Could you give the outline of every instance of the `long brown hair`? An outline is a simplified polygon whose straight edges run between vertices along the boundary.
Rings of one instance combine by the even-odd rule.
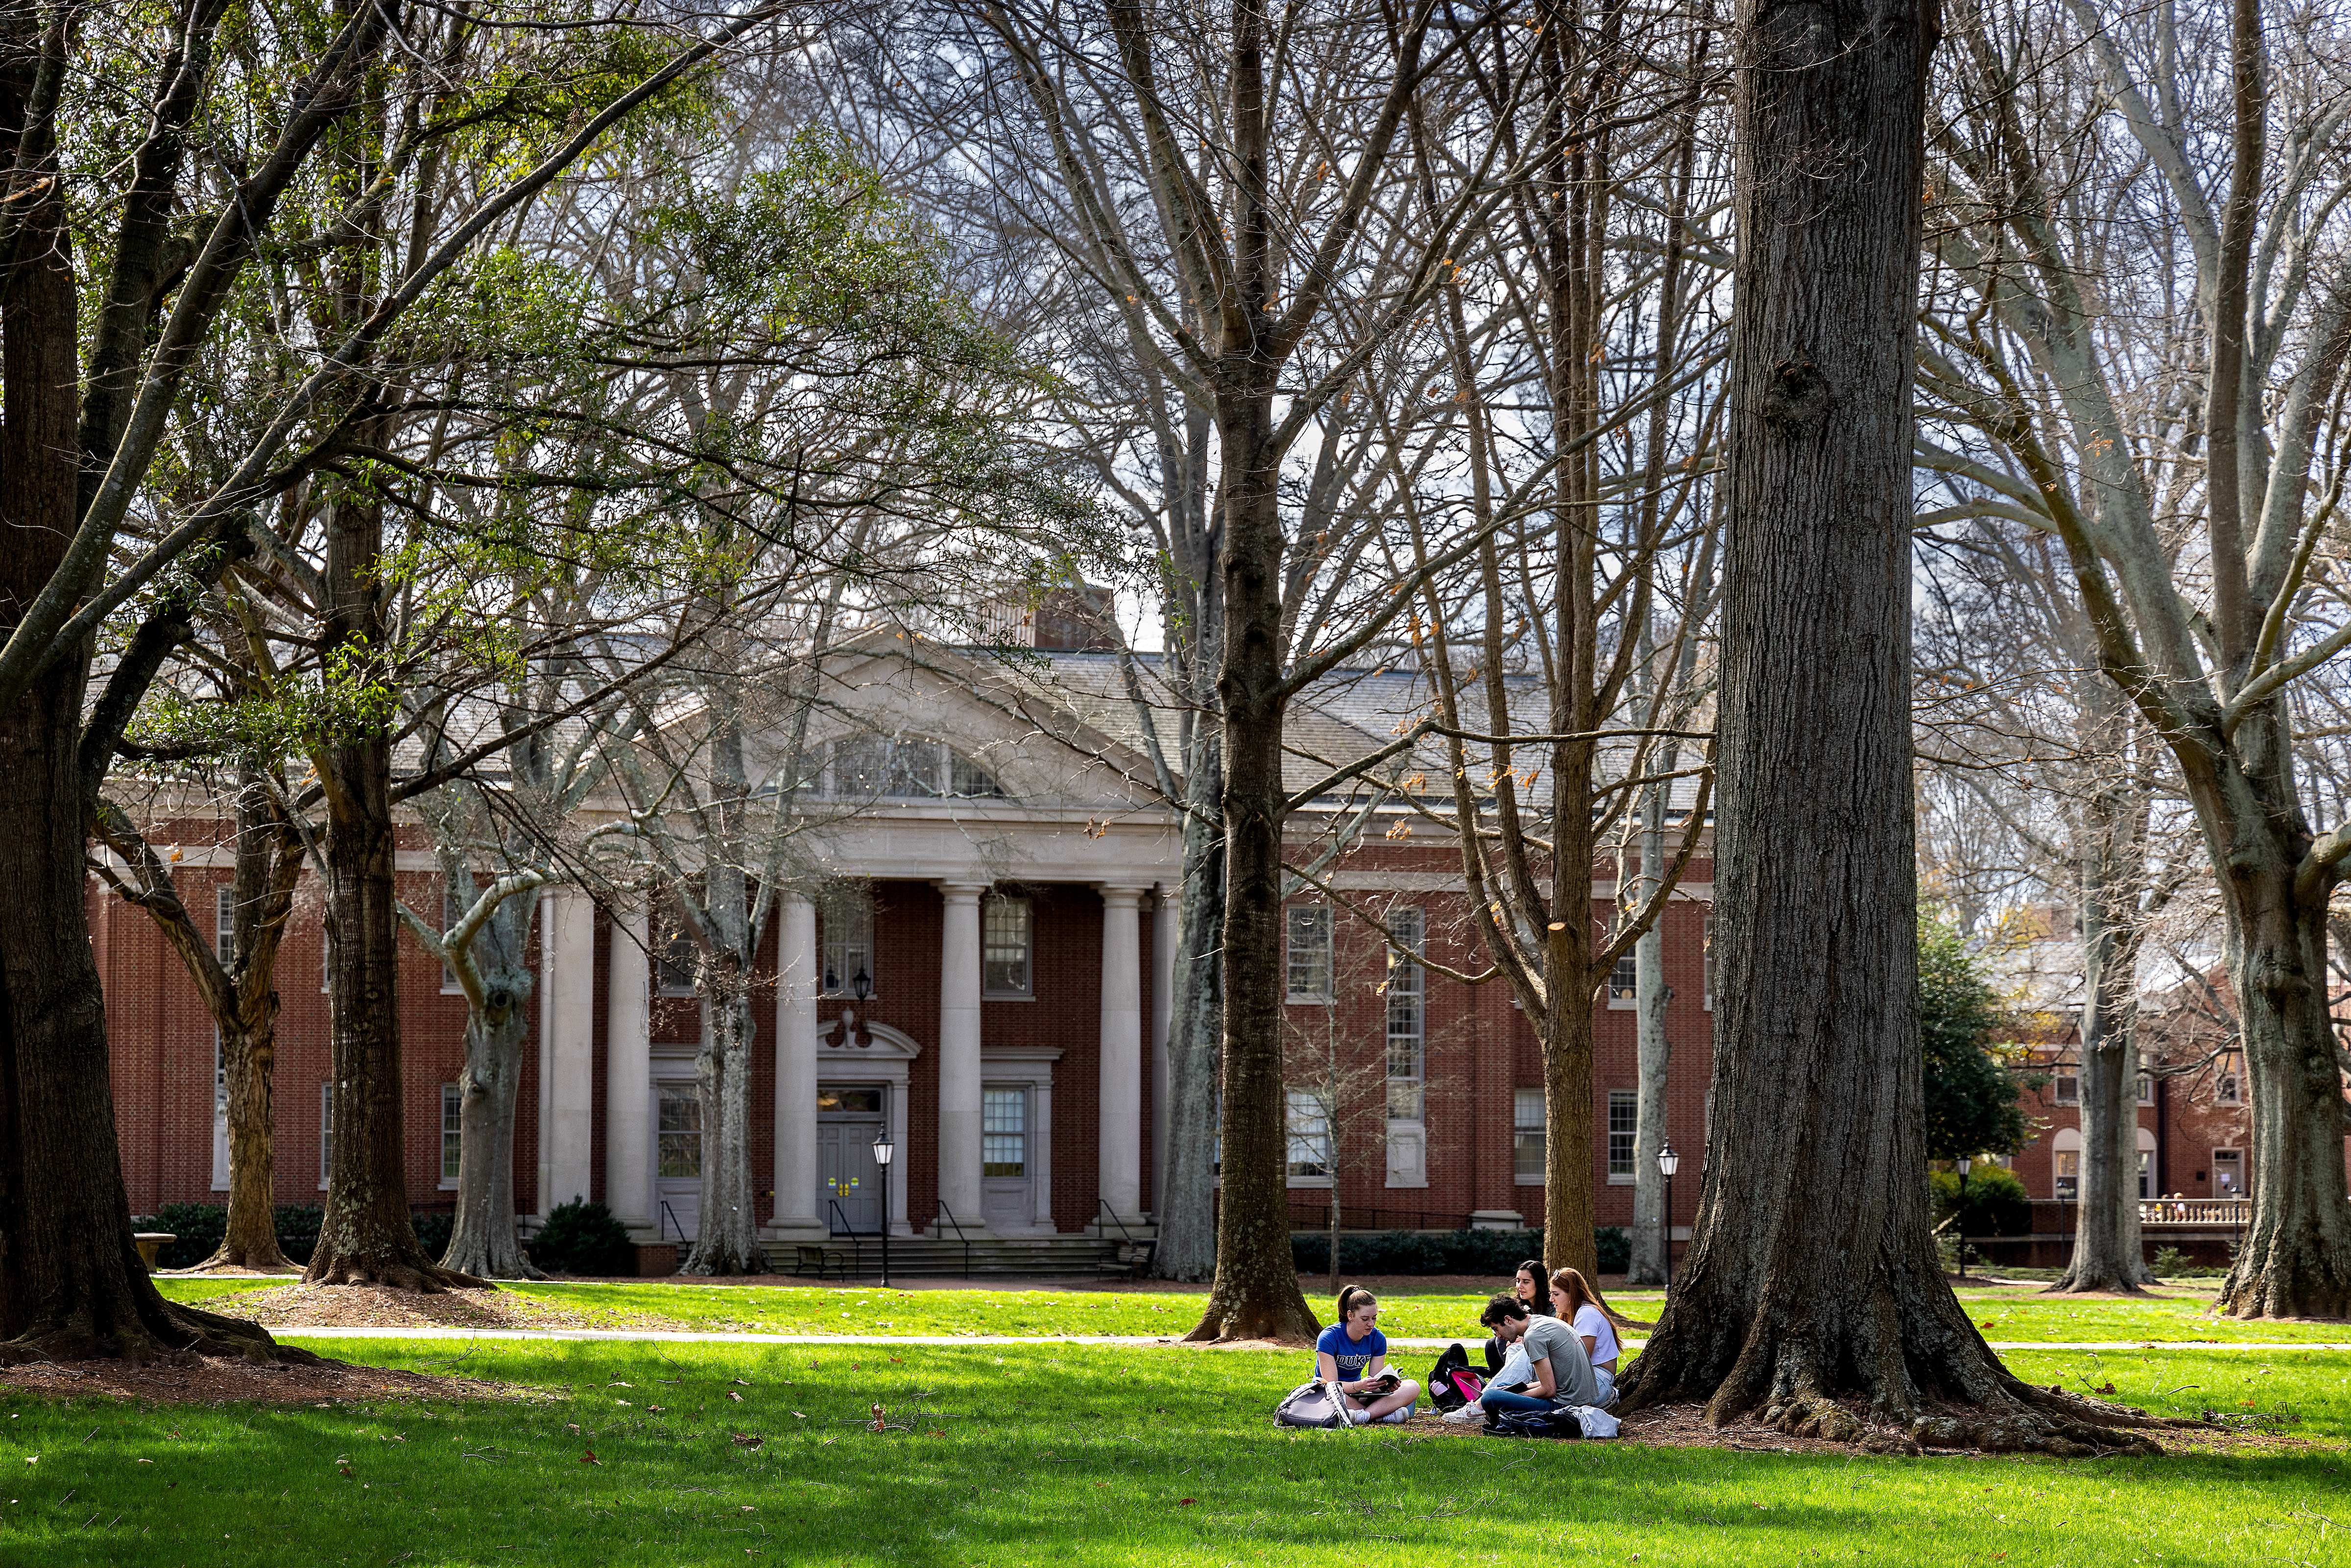
[[[1613,1308],[1597,1289],[1577,1269],[1562,1266],[1549,1276],[1552,1296],[1559,1319],[1570,1322],[1580,1307],[1587,1302],[1596,1307],[1614,1323],[1630,1327],[1651,1328],[1656,1325],[1628,1318]]]
[[[1367,1304],[1377,1306],[1376,1298],[1368,1291],[1361,1287],[1350,1284],[1342,1288],[1338,1295],[1336,1304],[1339,1322],[1343,1324],[1356,1308]]]

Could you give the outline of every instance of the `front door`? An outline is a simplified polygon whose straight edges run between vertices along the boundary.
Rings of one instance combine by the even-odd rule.
[[[819,1122],[820,1180],[819,1212],[830,1229],[877,1234],[882,1227],[883,1210],[880,1173],[871,1149],[883,1124],[879,1120],[855,1120],[825,1116]]]
[[[656,1084],[656,1142],[655,1219],[662,1241],[690,1241],[697,1238],[702,1154],[700,1103],[695,1082],[664,1082]]]
[[[1034,1227],[1033,1186],[1033,1132],[1030,1113],[1030,1092],[1027,1087],[990,1086],[983,1089],[983,1204],[985,1223],[998,1233],[1028,1231]]]

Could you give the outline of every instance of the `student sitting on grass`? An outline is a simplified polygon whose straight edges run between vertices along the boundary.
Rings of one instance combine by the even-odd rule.
[[[1559,1318],[1570,1324],[1585,1353],[1597,1382],[1600,1396],[1590,1402],[1604,1408],[1614,1404],[1616,1375],[1621,1349],[1614,1325],[1644,1326],[1617,1313],[1577,1269],[1564,1267],[1552,1272],[1549,1281]]]
[[[1387,1342],[1375,1326],[1379,1306],[1370,1292],[1351,1285],[1342,1289],[1337,1301],[1338,1322],[1323,1331],[1316,1344],[1316,1377],[1335,1386],[1352,1419],[1360,1424],[1380,1420],[1403,1421],[1409,1416],[1419,1389],[1416,1382],[1384,1373]]]
[[[1506,1346],[1517,1344],[1525,1349],[1533,1375],[1533,1384],[1524,1394],[1489,1387],[1479,1402],[1488,1415],[1512,1410],[1548,1412],[1561,1406],[1596,1405],[1601,1392],[1581,1340],[1570,1325],[1554,1317],[1531,1317],[1527,1304],[1512,1295],[1496,1295],[1484,1310],[1480,1319]]]
[[[1512,1289],[1518,1299],[1526,1303],[1531,1316],[1557,1316],[1552,1298],[1544,1284],[1545,1271],[1541,1260],[1530,1260],[1519,1264]],[[1494,1379],[1504,1368],[1508,1348],[1498,1338],[1489,1338],[1484,1348],[1489,1380]]]

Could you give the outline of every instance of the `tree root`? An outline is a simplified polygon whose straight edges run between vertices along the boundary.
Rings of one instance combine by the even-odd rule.
[[[493,1281],[438,1265],[392,1261],[373,1261],[355,1257],[336,1261],[321,1270],[316,1260],[302,1279],[306,1286],[341,1285],[372,1286],[430,1294],[460,1289],[496,1290]]]
[[[194,1274],[220,1269],[245,1269],[258,1272],[282,1273],[295,1271],[298,1267],[274,1247],[265,1254],[258,1251],[235,1251],[225,1242],[214,1254],[198,1263],[183,1270],[170,1270],[178,1274]]]
[[[176,1303],[162,1302],[160,1314],[151,1309],[131,1323],[104,1329],[85,1313],[30,1328],[16,1338],[0,1342],[0,1366],[93,1360],[121,1360],[135,1365],[183,1364],[198,1357],[235,1359],[256,1364],[321,1364],[321,1358],[309,1351],[278,1343],[256,1323]]]
[[[1791,1436],[1849,1444],[1871,1452],[1919,1454],[1927,1448],[2044,1453],[2062,1458],[2091,1458],[2119,1454],[2156,1457],[2165,1450],[2137,1429],[2192,1427],[2202,1424],[2189,1420],[2149,1416],[2137,1409],[2019,1384],[2007,1390],[2013,1403],[1934,1414],[1913,1413],[1896,1429],[1872,1424],[1838,1401],[1815,1395],[1797,1396],[1764,1408],[1761,1422]]]

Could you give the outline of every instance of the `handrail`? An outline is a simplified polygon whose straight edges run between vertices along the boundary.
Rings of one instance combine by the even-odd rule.
[[[838,1199],[828,1198],[827,1202],[831,1216],[829,1222],[830,1235],[834,1238],[845,1237],[852,1240],[855,1252],[857,1274],[862,1275],[862,1239],[869,1233],[858,1231],[849,1224],[844,1211],[841,1208]]]
[[[678,1239],[682,1242],[689,1240],[683,1229],[682,1222],[678,1220],[666,1199],[656,1199],[664,1224],[657,1227],[657,1242],[661,1238],[667,1227],[674,1227],[677,1232]]]
[[[1098,1211],[1108,1216],[1112,1223],[1117,1227],[1127,1242],[1132,1245],[1135,1239],[1115,1211],[1110,1208],[1105,1198],[1098,1197]]]
[[[939,1218],[944,1217],[946,1222],[953,1227],[964,1249],[966,1279],[971,1278],[970,1244],[968,1237],[964,1233],[960,1225],[944,1201],[935,1201],[934,1228],[937,1225]]]
[[[1146,1243],[1138,1240],[1105,1199],[1098,1197],[1098,1210],[1108,1217],[1120,1231],[1125,1246],[1124,1260],[1132,1270],[1131,1278],[1139,1278],[1155,1253],[1155,1240]],[[1098,1233],[1107,1238],[1097,1222]],[[1115,1262],[1120,1260],[1115,1252],[1112,1260]]]

